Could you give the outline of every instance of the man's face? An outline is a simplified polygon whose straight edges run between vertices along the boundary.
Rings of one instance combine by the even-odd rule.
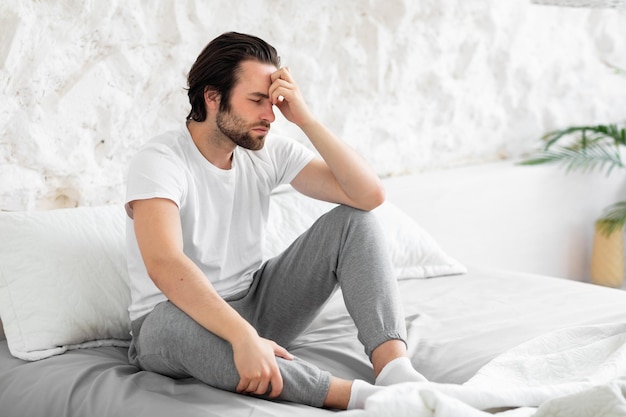
[[[232,88],[230,100],[230,109],[226,111],[218,110],[216,117],[217,128],[237,145],[250,150],[258,150],[263,148],[265,138],[270,129],[270,125],[275,119],[271,102],[268,93],[271,82],[271,74],[277,70],[273,65],[260,63],[256,61],[245,61],[240,64],[240,71],[237,84]]]

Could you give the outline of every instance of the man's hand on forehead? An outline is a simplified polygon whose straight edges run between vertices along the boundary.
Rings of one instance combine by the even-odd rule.
[[[270,75],[271,83],[269,90],[270,99],[272,104],[278,107],[287,120],[300,126],[313,118],[305,102],[297,84],[294,79],[288,67],[282,67]]]
[[[281,93],[286,89],[292,89],[297,87],[288,67],[283,67],[276,71],[270,75],[271,83],[269,92],[272,99],[272,104],[276,105],[283,102],[285,99],[285,95]],[[272,94],[273,91],[277,92],[277,94]]]

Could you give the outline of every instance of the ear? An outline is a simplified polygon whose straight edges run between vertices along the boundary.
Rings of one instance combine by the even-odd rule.
[[[204,93],[204,99],[206,108],[209,109],[215,110],[219,107],[220,101],[220,96],[219,92],[209,87],[206,87]]]

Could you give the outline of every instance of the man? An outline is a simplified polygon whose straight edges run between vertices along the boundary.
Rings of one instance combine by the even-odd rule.
[[[339,409],[362,407],[366,398],[381,388],[362,381],[345,381],[289,354],[286,348],[307,327],[338,284],[342,287],[345,303],[359,330],[359,337],[371,359],[378,385],[423,379],[406,358],[405,329],[392,268],[373,217],[368,211],[384,202],[384,190],[377,176],[359,156],[318,122],[310,112],[288,68],[281,68],[275,49],[257,37],[227,32],[208,44],[190,70],[188,82],[191,111],[182,129],[164,134],[147,143],[134,158],[129,171],[126,205],[128,216],[128,259],[132,297],[130,312],[133,339],[129,353],[130,361],[143,369],[175,377],[193,376],[212,386],[241,393]],[[339,207],[326,214],[281,255],[262,264],[262,246],[271,190],[283,183],[290,183],[296,190],[312,198],[338,203]],[[293,141],[268,135],[276,106],[289,121],[300,127],[322,158]]]

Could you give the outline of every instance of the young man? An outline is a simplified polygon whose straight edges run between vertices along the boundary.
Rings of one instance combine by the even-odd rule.
[[[129,171],[126,205],[127,213],[128,265],[131,278],[132,303],[130,307],[133,340],[129,352],[130,361],[143,369],[175,377],[193,376],[212,386],[231,391],[339,409],[362,407],[366,398],[381,388],[359,380],[348,381],[333,377],[329,373],[290,355],[286,348],[308,326],[338,284],[342,288],[346,305],[358,328],[359,337],[372,361],[378,385],[423,379],[406,358],[405,329],[392,268],[381,239],[381,232],[369,211],[384,202],[384,189],[374,172],[354,151],[328,131],[310,112],[288,68],[281,68],[275,49],[257,37],[228,32],[209,43],[190,70],[188,81],[191,111],[182,129],[156,137],[145,145],[134,158]],[[312,198],[339,203],[338,207],[322,217],[281,255],[262,264],[262,246],[271,190],[283,183],[290,183],[296,190]],[[267,137],[274,118],[274,105],[290,121],[301,128],[322,158],[294,142],[281,137]]]

